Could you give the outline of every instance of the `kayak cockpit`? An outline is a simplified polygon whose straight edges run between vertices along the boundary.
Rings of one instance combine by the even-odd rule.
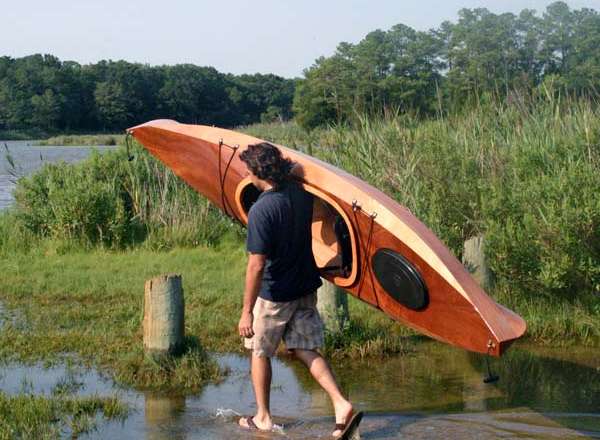
[[[313,204],[312,237],[312,244],[313,252],[317,266],[321,271],[323,276],[330,279],[340,286],[349,286],[354,282],[357,276],[357,252],[355,235],[349,219],[337,202],[321,191],[307,184],[302,184],[303,188],[315,196]],[[252,205],[258,198],[261,191],[252,184],[248,177],[240,182],[235,192],[235,202],[244,222],[247,223],[247,215]]]

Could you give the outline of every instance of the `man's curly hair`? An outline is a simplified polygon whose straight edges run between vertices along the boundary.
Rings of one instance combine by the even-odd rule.
[[[262,180],[269,180],[273,182],[278,186],[282,184],[287,179],[294,164],[290,159],[284,158],[280,150],[275,146],[266,142],[255,144],[250,144],[247,149],[240,154],[240,158],[247,166],[252,173]]]

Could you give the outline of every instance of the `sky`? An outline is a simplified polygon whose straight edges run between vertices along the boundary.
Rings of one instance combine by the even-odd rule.
[[[0,0],[3,18],[0,25],[0,55],[19,57],[35,53],[49,53],[63,60],[72,60],[83,64],[94,63],[103,59],[124,60],[154,65],[188,63],[213,67],[222,72],[238,74],[247,73],[273,73],[286,77],[297,77],[320,56],[331,56],[339,42],[357,43],[368,33],[376,29],[386,30],[400,22],[421,31],[436,27],[445,20],[456,21],[458,11],[463,8],[485,7],[495,13],[510,12],[516,13],[526,8],[543,12],[551,0],[300,0],[293,1],[279,0],[168,0],[76,0]],[[572,9],[591,8],[600,11],[600,0],[566,0]]]

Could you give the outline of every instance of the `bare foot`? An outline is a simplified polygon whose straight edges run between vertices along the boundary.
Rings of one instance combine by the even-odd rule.
[[[252,417],[241,417],[238,422],[239,426],[243,428],[253,430],[251,429],[256,429],[260,431],[271,431],[273,427],[272,421],[270,417],[260,418],[257,416]]]
[[[353,413],[353,409],[352,405],[349,401],[345,400],[341,400],[341,401],[334,403],[334,407],[336,424],[344,424],[348,423]],[[340,436],[343,431],[339,429],[333,430],[332,436],[336,438]]]

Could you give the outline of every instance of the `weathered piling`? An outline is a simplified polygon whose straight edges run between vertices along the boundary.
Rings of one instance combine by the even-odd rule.
[[[184,296],[182,286],[181,275],[169,274],[156,277],[145,282],[143,332],[143,342],[145,352],[150,355],[174,355],[179,353],[184,345]]]
[[[317,297],[317,308],[326,328],[330,332],[340,332],[349,318],[347,293],[342,289],[323,278],[323,286],[318,290]]]
[[[485,240],[483,235],[473,237],[465,241],[464,245],[462,261],[473,277],[483,289],[487,291],[493,286],[492,279],[492,275],[490,271],[484,251],[485,247]]]

